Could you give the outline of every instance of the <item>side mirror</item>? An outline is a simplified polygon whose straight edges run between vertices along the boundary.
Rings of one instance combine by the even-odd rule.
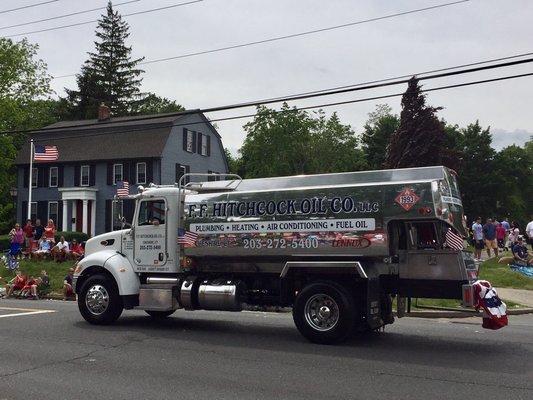
[[[122,229],[127,228],[132,228],[132,224],[126,221],[125,217],[121,216],[119,216],[119,219],[121,223],[122,227]]]

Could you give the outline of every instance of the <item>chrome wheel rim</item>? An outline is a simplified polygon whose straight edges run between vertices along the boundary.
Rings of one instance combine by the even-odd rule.
[[[315,294],[307,300],[304,311],[306,322],[315,330],[324,332],[333,329],[337,324],[339,320],[339,307],[335,300],[331,297],[325,294]]]
[[[85,301],[86,306],[90,313],[94,315],[100,315],[104,313],[107,309],[109,304],[109,295],[106,289],[101,284],[97,284],[90,287],[86,294]]]

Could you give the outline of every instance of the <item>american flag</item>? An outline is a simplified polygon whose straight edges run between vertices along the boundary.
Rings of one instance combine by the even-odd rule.
[[[198,237],[198,234],[191,232],[181,228],[179,228],[178,231],[178,244],[184,245],[186,247],[195,247],[196,245],[196,241]]]
[[[445,235],[445,239],[447,247],[448,247],[455,250],[462,250],[464,249],[464,245],[463,238],[459,235],[454,233],[451,228],[448,228],[448,229]]]
[[[126,181],[120,181],[118,182],[117,183],[117,197],[121,198],[122,197],[127,197],[129,194],[129,183]]]
[[[55,161],[57,160],[59,155],[58,150],[56,146],[51,146],[35,145],[34,148],[34,160],[37,161]]]

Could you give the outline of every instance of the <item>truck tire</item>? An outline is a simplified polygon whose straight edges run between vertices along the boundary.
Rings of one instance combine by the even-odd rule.
[[[110,324],[116,321],[123,311],[123,302],[118,292],[118,288],[113,280],[107,276],[98,274],[90,277],[85,281],[79,293],[78,300],[78,307],[84,319],[91,324],[102,325]]]
[[[356,313],[354,300],[346,288],[334,282],[317,282],[307,285],[297,296],[293,309],[293,318],[296,326],[300,333],[310,341],[314,343],[323,344],[333,344],[338,343],[344,340],[352,333],[354,326]]]
[[[161,311],[145,310],[148,315],[154,319],[163,319],[171,315],[175,312],[175,310],[167,311]]]

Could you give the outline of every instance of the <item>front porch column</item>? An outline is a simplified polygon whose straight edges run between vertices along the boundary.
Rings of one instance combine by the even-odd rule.
[[[94,237],[95,235],[96,211],[96,200],[91,200],[91,236]]]
[[[83,217],[82,232],[88,234],[88,200],[83,200],[83,207],[82,209],[83,213]]]
[[[68,214],[67,216],[68,210],[68,202],[67,200],[63,200],[62,203],[63,210],[62,211],[62,224],[61,229],[64,231],[69,231],[68,224]]]
[[[77,217],[77,200],[72,200],[72,217],[71,217],[73,222],[72,223],[72,231],[75,232],[77,231],[76,227],[77,223],[76,219]]]

